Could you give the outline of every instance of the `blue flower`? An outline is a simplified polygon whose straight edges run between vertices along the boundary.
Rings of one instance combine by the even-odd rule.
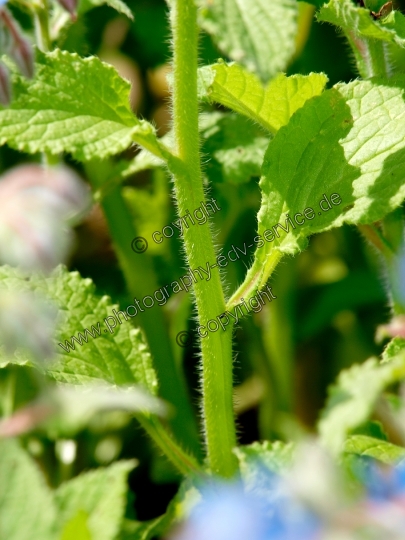
[[[276,479],[271,491],[272,497],[263,497],[263,493],[260,489],[260,496],[254,492],[245,492],[243,486],[239,483],[226,484],[216,483],[202,490],[202,500],[192,511],[189,519],[177,536],[175,540],[313,540],[320,529],[320,521],[297,501],[284,491],[281,483]]]
[[[368,496],[372,501],[388,501],[393,500],[398,497],[405,497],[405,465],[401,464],[395,467],[383,469],[374,462],[368,461],[365,465],[362,476],[364,484],[367,490]]]

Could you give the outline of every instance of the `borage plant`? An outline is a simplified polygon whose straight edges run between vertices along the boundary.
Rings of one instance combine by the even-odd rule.
[[[348,0],[315,1],[317,20],[337,26],[350,44],[360,78],[328,87],[325,73],[284,75],[292,56],[299,58],[314,8],[294,1],[170,0],[168,7],[173,55],[169,79],[172,116],[171,130],[160,139],[153,124],[134,115],[130,103],[130,84],[108,63],[70,51],[92,8],[106,4],[131,20],[132,12],[122,0],[84,0],[78,1],[14,0],[0,6],[0,141],[21,154],[32,154],[34,163],[11,168],[1,177],[0,246],[2,406],[0,469],[0,537],[9,540],[84,538],[98,540],[146,539],[169,534],[182,539],[356,538],[403,538],[403,468],[382,471],[378,463],[394,465],[405,455],[404,404],[401,391],[405,373],[404,341],[405,336],[404,247],[402,202],[405,197],[405,103],[404,16],[389,3],[370,1],[360,5]],[[317,441],[299,443],[303,430],[293,418],[291,347],[283,297],[294,284],[285,265],[279,272],[287,275],[287,287],[280,278],[273,287],[267,282],[281,261],[306,249],[309,237],[347,224],[358,227],[382,267],[393,320],[378,329],[381,338],[392,338],[380,361],[374,358],[340,373],[319,423]],[[133,415],[174,469],[156,460],[165,475],[183,483],[166,512],[153,520],[137,521],[128,502],[127,476],[137,463],[130,459],[75,475],[73,467],[81,434],[105,409],[124,410],[127,423]],[[261,442],[238,446],[233,389],[234,335],[241,319],[251,312],[270,314],[271,324],[262,331],[274,362],[263,376],[272,378],[276,407],[262,395]],[[89,190],[74,170],[87,179],[95,201],[101,206],[131,301],[126,307],[97,294],[92,281],[63,267],[72,244],[72,227],[90,211]],[[256,229],[249,229],[240,244],[229,247],[228,233],[236,222],[242,198],[233,187],[259,175],[261,196]],[[180,344],[200,357],[201,425],[197,422],[182,369]],[[144,202],[153,199],[149,212],[166,214],[157,194],[169,198],[167,178],[171,178],[176,215],[172,221],[156,221],[149,230],[139,219]],[[199,28],[210,36],[227,60],[199,67]],[[176,232],[181,246],[181,277],[173,275],[169,253],[159,246]],[[132,174],[153,170],[154,196],[123,185]],[[243,281],[231,293],[229,283],[238,281],[231,265],[243,256],[252,259]],[[120,453],[109,438],[98,449],[99,462],[112,462]],[[194,316],[189,323],[188,290],[192,289]],[[168,269],[157,275],[155,261],[164,259]],[[52,488],[46,484],[33,456],[42,464]],[[213,206],[215,188],[220,195],[220,205]],[[162,310],[169,297],[172,310]],[[57,455],[59,468],[49,464]],[[120,18],[114,32],[126,23]],[[224,203],[227,219],[220,217]],[[221,191],[218,181],[230,188]]]

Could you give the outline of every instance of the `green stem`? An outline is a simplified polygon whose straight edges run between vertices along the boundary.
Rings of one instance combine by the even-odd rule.
[[[353,51],[356,61],[357,67],[362,78],[366,79],[377,76],[382,77],[390,77],[392,74],[392,70],[389,59],[388,45],[385,41],[369,38],[361,38],[353,32],[349,31],[346,36]]]
[[[174,178],[175,191],[179,215],[183,216],[188,212],[199,208],[205,200],[201,174],[199,146],[197,86],[198,46],[197,10],[194,0],[172,0],[171,23],[173,39],[173,111],[176,152],[184,165],[184,171],[175,173]],[[208,332],[206,337],[201,340],[204,429],[208,460],[212,472],[224,476],[230,476],[236,471],[236,459],[232,451],[236,444],[236,433],[234,419],[232,393],[232,327],[226,331]],[[218,266],[211,270],[211,279],[207,281],[195,280],[194,289],[200,324],[206,325],[210,320],[215,319],[225,311],[225,303]],[[216,257],[208,222],[206,225],[194,225],[184,230],[184,242],[188,263],[191,270],[216,263]]]
[[[262,257],[256,252],[254,261],[252,266],[247,273],[244,281],[228,301],[226,308],[227,312],[231,310],[243,300],[247,301],[255,295],[257,291],[264,287],[267,281],[283,256],[283,253],[277,250],[272,250],[267,256],[264,263]]]
[[[170,433],[169,433],[156,416],[146,417],[140,415],[136,417],[142,426],[158,447],[183,476],[188,476],[200,472],[201,470],[196,460],[190,455],[185,452],[175,441]]]
[[[156,305],[149,309],[145,309],[137,315],[145,332],[153,360],[154,366],[158,375],[161,397],[173,404],[175,409],[175,415],[171,421],[173,431],[178,439],[197,456],[201,455],[199,440],[196,423],[187,392],[185,381],[181,373],[177,370],[161,306]],[[116,186],[106,194],[101,203],[116,251],[127,285],[128,291],[140,300],[145,296],[145,292],[150,295],[159,289],[155,276],[155,271],[150,257],[145,253],[138,254],[132,250],[131,245],[133,238],[137,236],[133,221],[122,195],[120,186]],[[108,164],[91,162],[86,164],[86,171],[94,189],[98,189],[103,183],[105,176],[109,174]]]

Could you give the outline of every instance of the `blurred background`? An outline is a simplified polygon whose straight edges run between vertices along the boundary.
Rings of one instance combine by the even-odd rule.
[[[240,441],[245,444],[260,439],[295,439],[313,430],[326,397],[328,386],[343,368],[381,353],[383,345],[375,341],[376,327],[389,321],[389,311],[377,257],[355,227],[345,227],[312,237],[308,249],[296,257],[284,258],[270,281],[277,300],[265,305],[262,311],[240,321],[234,341],[236,410]],[[69,28],[60,46],[83,56],[96,54],[117,68],[120,74],[132,82],[131,105],[137,115],[153,122],[162,136],[170,130],[170,109],[167,76],[170,71],[170,47],[167,6],[164,0],[127,0],[136,19],[130,21],[107,6],[93,9]],[[123,412],[96,414],[86,428],[57,440],[48,432],[36,430],[25,437],[25,444],[54,486],[85,469],[108,464],[118,459],[136,457],[140,463],[130,475],[131,495],[126,516],[146,520],[161,515],[180,484],[177,473],[152,445],[131,415]],[[229,180],[210,151],[209,140],[203,146],[208,191],[222,209],[212,217],[217,243],[226,253],[233,247],[251,243],[257,227],[256,215],[260,205],[259,176]],[[329,87],[340,81],[347,82],[357,77],[348,47],[333,26],[315,22],[313,6],[300,2],[299,30],[296,40],[296,52],[288,68],[288,74],[318,72],[327,73]],[[99,295],[107,294],[124,309],[133,300],[127,293],[100,205],[95,204],[87,218],[75,231],[76,244],[67,266],[94,280]],[[137,231],[146,238],[176,219],[169,178],[163,170],[155,169],[139,172],[126,179],[123,188]],[[194,342],[183,348],[176,346],[175,337],[179,330],[195,331],[196,325],[190,294],[178,293],[162,308],[171,332],[175,359],[184,371],[195,412],[199,414],[198,348]],[[149,243],[149,250],[142,256],[151,259],[159,286],[164,286],[185,273],[180,239],[175,235],[160,244]],[[31,372],[22,367],[12,366],[0,371],[0,384],[5,385],[12,372],[16,372],[15,409],[29,402],[39,389]],[[229,292],[233,291],[242,281],[250,260],[249,255],[227,266],[225,276]],[[18,164],[33,161],[31,157],[1,146],[0,151],[0,173]],[[201,65],[213,63],[221,56],[208,35],[203,32],[200,45]],[[87,174],[76,161],[70,164],[85,179]],[[23,27],[29,29],[29,20],[15,12]],[[120,157],[130,159],[138,150],[132,149]]]

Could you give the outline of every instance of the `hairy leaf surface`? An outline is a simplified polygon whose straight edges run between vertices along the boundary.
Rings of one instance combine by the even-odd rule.
[[[388,80],[356,81],[346,84],[340,84],[309,101],[294,114],[287,126],[282,127],[270,143],[264,159],[260,184],[262,191],[262,205],[258,215],[258,232],[262,237],[267,230],[272,230],[272,235],[268,234],[268,239],[256,252],[256,257],[247,279],[258,287],[264,286],[271,269],[272,261],[280,257],[280,253],[295,253],[305,246],[309,235],[348,223],[353,224],[371,223],[382,218],[401,204],[405,196],[405,186],[403,179],[405,172],[405,105],[403,96],[405,81],[403,77]],[[336,204],[330,201],[332,194]],[[308,217],[303,217],[306,210]]]
[[[281,0],[277,2],[265,0],[217,0],[213,2],[209,0],[198,0],[201,7],[201,25],[213,38],[220,49],[230,58],[244,65],[251,71],[256,71],[265,82],[278,72],[285,69],[288,61],[294,52],[294,40],[297,29],[297,3],[293,0]]]

